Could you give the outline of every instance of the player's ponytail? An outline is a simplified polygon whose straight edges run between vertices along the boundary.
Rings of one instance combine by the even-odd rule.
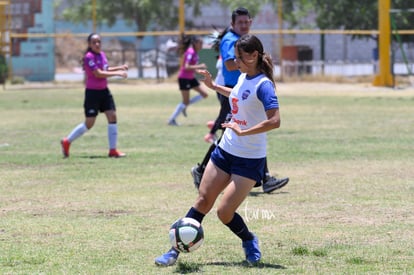
[[[180,55],[184,54],[186,50],[190,47],[190,45],[194,46],[196,42],[201,41],[202,41],[202,38],[198,36],[194,36],[188,35],[189,36],[182,35],[179,45],[179,51]]]
[[[264,52],[260,54],[259,55],[258,65],[259,67],[261,72],[262,72],[275,84],[274,76],[274,72],[273,61],[271,57],[268,53]]]
[[[221,41],[225,34],[231,30],[231,27],[228,27],[223,30],[220,32],[217,31],[218,30],[214,27],[216,30],[211,36],[210,36],[213,40],[211,48],[217,52],[220,52],[220,45]]]
[[[179,53],[180,55],[184,54],[184,52],[188,49],[191,44],[192,40],[192,38],[191,36],[187,36],[183,34],[179,42]]]

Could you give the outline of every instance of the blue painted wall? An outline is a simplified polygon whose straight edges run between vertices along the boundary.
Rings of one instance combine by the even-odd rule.
[[[20,43],[20,56],[13,56],[12,60],[13,72],[14,75],[23,77],[27,80],[32,81],[53,81],[55,73],[55,59],[54,50],[55,44],[53,38],[31,38]],[[34,26],[28,29],[28,33],[54,33],[54,25],[53,16],[54,12],[53,7],[53,0],[42,0],[42,12],[35,15],[35,22]]]

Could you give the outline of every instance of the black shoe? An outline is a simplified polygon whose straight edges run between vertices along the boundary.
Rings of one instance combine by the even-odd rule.
[[[199,187],[199,186],[201,182],[202,174],[203,173],[199,172],[199,168],[200,166],[198,165],[193,167],[192,166],[191,172],[192,178],[193,176],[194,185],[198,191]]]
[[[262,186],[262,181],[257,181],[255,185],[254,184],[254,188],[256,188]]]
[[[272,176],[270,176],[266,178],[263,183],[263,192],[265,193],[269,193],[273,192],[273,191],[281,188],[288,184],[289,180],[289,178],[284,178],[278,179]]]

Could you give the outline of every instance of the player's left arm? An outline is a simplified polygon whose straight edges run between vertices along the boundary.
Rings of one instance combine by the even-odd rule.
[[[224,128],[230,128],[234,131],[235,131],[238,136],[243,136],[257,134],[266,132],[276,128],[280,128],[280,119],[279,108],[275,108],[277,109],[271,109],[266,111],[267,120],[265,120],[257,124],[250,128],[242,130],[238,124],[234,122],[227,123],[223,123],[222,126]]]

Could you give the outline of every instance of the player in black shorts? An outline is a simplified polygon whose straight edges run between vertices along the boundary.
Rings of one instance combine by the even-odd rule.
[[[126,64],[119,66],[109,66],[105,54],[101,49],[101,40],[98,34],[92,33],[87,37],[88,47],[85,53],[82,64],[85,72],[85,90],[84,105],[85,121],[76,126],[69,135],[61,140],[62,152],[65,157],[69,157],[69,149],[72,142],[93,127],[99,112],[105,113],[108,123],[108,128],[109,157],[124,157],[125,154],[117,150],[117,140],[118,132],[116,110],[115,102],[111,93],[107,86],[107,78],[114,76],[127,77],[128,66]]]

